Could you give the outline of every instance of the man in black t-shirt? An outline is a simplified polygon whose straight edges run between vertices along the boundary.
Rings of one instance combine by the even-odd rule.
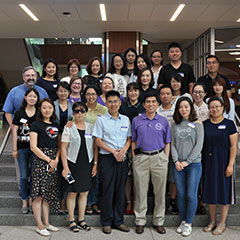
[[[168,55],[170,59],[170,63],[164,66],[161,70],[158,80],[158,88],[159,88],[164,84],[170,85],[171,79],[174,75],[179,74],[184,78],[186,89],[187,92],[191,93],[193,85],[194,85],[195,79],[192,67],[189,65],[181,62],[182,51],[181,48],[179,44],[174,42],[175,43],[171,43],[168,47]]]
[[[206,98],[210,97],[211,92],[211,88],[212,82],[213,80],[219,78],[219,77],[223,78],[226,83],[227,94],[230,99],[231,95],[231,87],[229,81],[229,79],[225,76],[218,73],[219,65],[219,59],[214,55],[209,55],[206,59],[206,63],[208,71],[208,72],[206,75],[199,77],[197,82],[201,82],[205,84],[207,93]]]

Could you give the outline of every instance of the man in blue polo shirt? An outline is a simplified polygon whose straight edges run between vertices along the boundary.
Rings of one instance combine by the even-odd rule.
[[[158,96],[153,93],[150,93],[145,96],[143,105],[147,112],[133,119],[132,130],[132,138],[133,164],[134,180],[136,191],[136,202],[134,212],[135,210],[136,221],[135,219],[136,227],[136,232],[139,234],[143,233],[146,222],[147,202],[147,195],[150,176],[153,184],[155,199],[155,206],[153,214],[153,226],[157,231],[158,233],[163,234],[167,232],[163,226],[165,213],[165,196],[168,166],[168,162],[170,150],[171,132],[169,124],[167,119],[157,114],[156,111],[159,106],[159,101]]]
[[[109,91],[106,95],[106,105],[108,109],[108,113],[98,118],[94,126],[93,135],[95,138],[96,145],[100,148],[98,164],[99,165],[100,189],[101,195],[100,199],[101,211],[101,223],[103,227],[102,229],[104,233],[109,234],[111,233],[111,226],[121,231],[128,232],[130,231],[128,227],[123,224],[123,218],[125,207],[125,190],[128,168],[126,158],[125,156],[131,142],[130,135],[131,137],[131,129],[130,120],[126,116],[119,114],[119,109],[121,104],[120,95],[117,91]]]
[[[22,75],[24,83],[15,87],[9,92],[4,104],[3,109],[4,113],[5,111],[5,116],[8,122],[12,129],[12,122],[13,116],[16,111],[20,109],[26,90],[30,88],[35,88],[39,93],[40,99],[42,99],[48,96],[47,92],[42,88],[36,85],[35,86],[37,79],[37,72],[34,67],[30,66],[23,68],[23,70]]]

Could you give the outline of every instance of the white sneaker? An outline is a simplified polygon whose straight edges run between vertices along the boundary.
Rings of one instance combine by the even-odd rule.
[[[60,229],[52,225],[48,225],[50,226],[45,226],[47,230],[54,232],[60,231],[58,230]]]
[[[46,229],[39,230],[41,229],[37,228],[36,229],[35,231],[41,235],[44,236],[50,236],[50,232]]]
[[[176,231],[177,233],[181,234],[183,231],[185,223],[185,221],[182,221],[178,227]]]
[[[191,235],[192,231],[192,226],[190,224],[186,224],[185,222],[184,227],[182,232],[182,236],[186,237],[190,235]]]

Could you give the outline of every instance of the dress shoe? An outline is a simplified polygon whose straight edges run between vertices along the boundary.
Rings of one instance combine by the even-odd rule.
[[[153,224],[153,228],[157,230],[157,232],[161,234],[165,234],[166,232],[165,228],[162,226],[154,226]]]
[[[108,234],[112,233],[111,232],[111,226],[103,226],[102,229],[103,233]]]
[[[144,231],[144,226],[140,225],[136,225],[136,233],[138,234],[142,234]]]
[[[129,232],[130,230],[126,225],[122,224],[118,226],[114,226],[113,228],[124,232]]]

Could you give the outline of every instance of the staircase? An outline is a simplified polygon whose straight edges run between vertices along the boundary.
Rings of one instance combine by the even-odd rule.
[[[30,225],[35,225],[35,221],[33,215],[29,213],[24,216],[21,212],[21,200],[19,194],[18,185],[16,181],[16,176],[15,169],[14,160],[11,155],[11,146],[12,145],[8,146],[11,142],[11,137],[5,151],[2,155],[0,159],[0,225],[18,226],[25,225],[32,226]],[[240,152],[239,150],[236,162],[236,188],[237,201],[236,205],[230,207],[229,213],[227,221],[227,225],[232,226],[239,226],[240,222],[240,156]],[[50,220],[53,225],[62,226],[67,226],[67,216],[62,216],[54,214],[50,214]],[[179,224],[180,220],[179,216],[173,215],[166,215],[165,226],[176,226]],[[100,220],[99,215],[86,215],[85,219],[90,226],[100,226]],[[193,226],[203,226],[207,224],[209,220],[207,215],[202,216],[196,215],[194,219]],[[134,215],[125,215],[125,223],[129,226],[135,226],[134,219]],[[147,216],[148,220],[148,225],[150,226],[152,222],[151,219],[152,217],[151,210],[150,210]],[[152,198],[149,198],[149,209],[153,209],[152,208],[153,202]]]

